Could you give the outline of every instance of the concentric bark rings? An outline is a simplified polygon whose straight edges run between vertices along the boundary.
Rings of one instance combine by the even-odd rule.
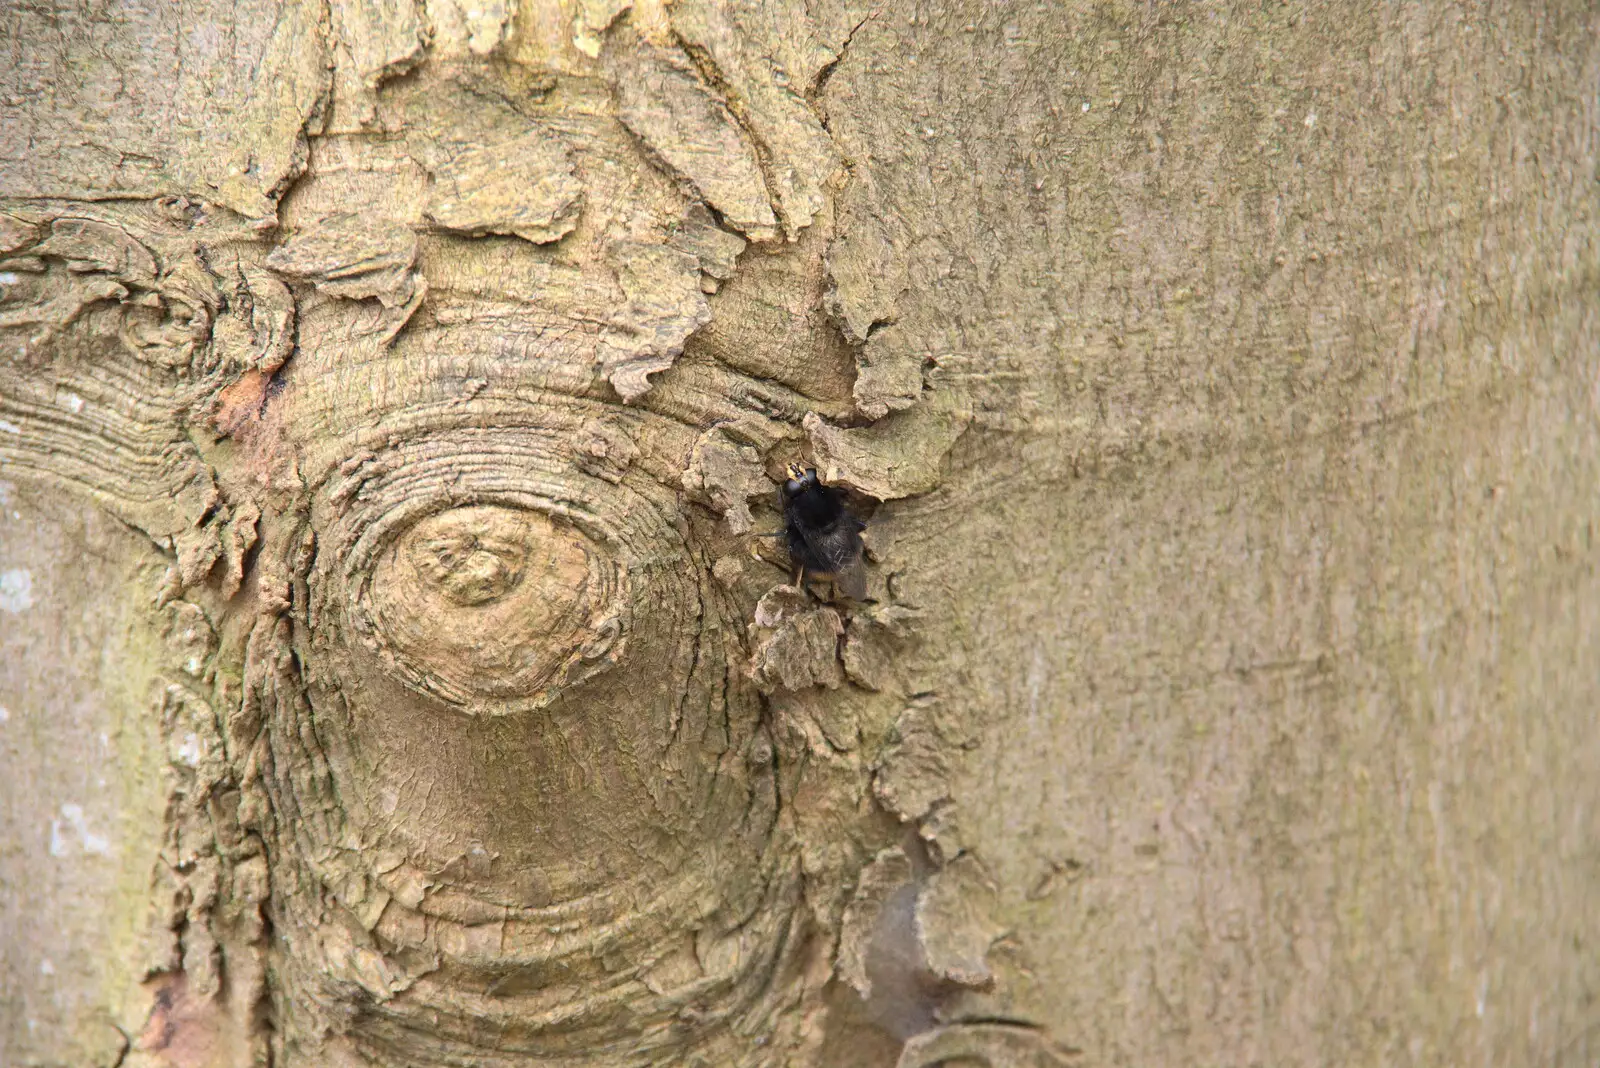
[[[567,461],[563,436],[535,428],[450,428],[401,441],[380,456],[347,466],[328,486],[324,499],[337,513],[319,550],[313,605],[319,639],[329,625],[383,661],[411,690],[469,715],[501,715],[544,707],[559,693],[622,661],[642,611],[655,617],[645,631],[661,639],[681,641],[672,606],[698,603],[697,580],[681,566],[687,550],[673,516],[677,501],[643,478],[614,484],[583,473]]]

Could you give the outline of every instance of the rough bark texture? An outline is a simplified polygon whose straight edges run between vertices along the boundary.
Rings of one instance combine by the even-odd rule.
[[[1588,3],[1077,3],[1062,5],[410,0],[103,5],[62,0],[0,11],[0,780],[0,1064],[175,1068],[574,1065],[1591,1065],[1600,1055],[1600,727],[1596,726],[1600,492],[1600,21]],[[869,517],[869,602],[826,605],[785,586],[774,478],[804,457]]]

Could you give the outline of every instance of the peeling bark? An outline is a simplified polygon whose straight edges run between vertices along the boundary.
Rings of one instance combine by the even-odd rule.
[[[1600,23],[1585,5],[1416,4],[1374,9],[1104,3],[1042,7],[602,1],[181,4],[8,10],[0,156],[0,751],[4,756],[0,1063],[202,1068],[394,1065],[1036,1066],[1117,1063],[1591,1063],[1600,734],[1592,721],[1598,505],[1596,104]],[[810,462],[868,520],[866,600],[823,599],[791,587],[775,487],[788,461]]]

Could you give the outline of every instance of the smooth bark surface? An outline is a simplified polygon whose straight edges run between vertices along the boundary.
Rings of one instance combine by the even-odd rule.
[[[14,5],[0,13],[0,918],[0,1063],[21,1065],[304,1066],[1587,1065],[1600,1055],[1600,725],[1600,547],[1600,19],[1586,3],[887,5],[841,2],[186,2]],[[868,601],[828,603],[787,586],[776,485],[791,460],[810,461],[868,521]]]

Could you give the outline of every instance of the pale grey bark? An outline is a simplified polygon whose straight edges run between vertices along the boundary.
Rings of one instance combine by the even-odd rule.
[[[0,841],[0,1063],[211,1068],[240,1065],[1578,1065],[1592,1063],[1600,931],[1600,728],[1596,727],[1600,376],[1600,20],[1587,4],[966,4],[271,2],[192,2],[106,12],[93,5],[0,12],[0,287]],[[824,604],[787,587],[774,478],[803,457],[869,514],[869,604]]]

